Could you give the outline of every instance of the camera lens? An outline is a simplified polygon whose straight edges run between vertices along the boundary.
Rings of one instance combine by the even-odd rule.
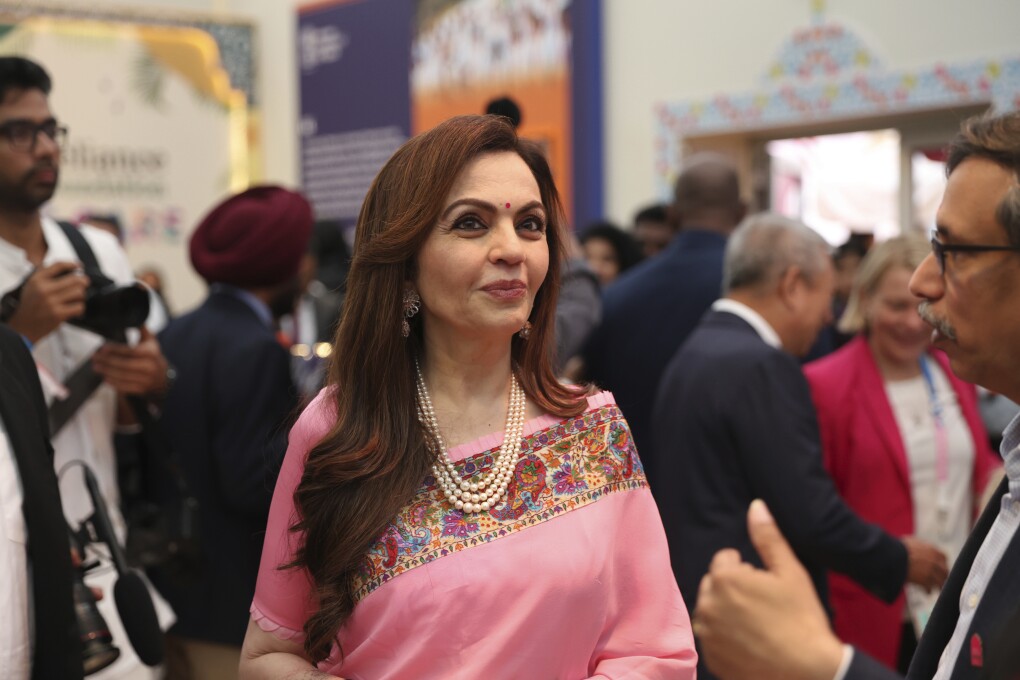
[[[94,673],[112,664],[120,655],[120,650],[112,644],[112,635],[106,622],[98,610],[95,599],[78,572],[73,588],[76,615],[83,648],[83,667],[86,675]]]

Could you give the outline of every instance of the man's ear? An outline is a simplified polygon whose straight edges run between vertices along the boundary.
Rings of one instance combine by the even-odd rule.
[[[790,266],[780,275],[777,285],[777,291],[780,301],[786,309],[795,310],[799,307],[799,300],[803,293],[806,285],[802,271],[798,266]]]

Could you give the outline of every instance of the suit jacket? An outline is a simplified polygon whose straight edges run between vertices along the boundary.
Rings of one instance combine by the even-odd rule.
[[[887,397],[883,379],[865,337],[860,335],[838,351],[806,366],[804,371],[810,385],[819,420],[825,463],[841,496],[864,519],[879,525],[895,536],[912,535],[915,530],[909,464],[894,414]],[[903,620],[904,596],[900,596],[890,605],[873,598],[845,577],[833,573],[830,577],[830,601],[834,614],[834,628],[841,639],[858,647],[892,668],[897,663]],[[972,483],[974,499],[980,499],[992,472],[1001,466],[1001,458],[992,451],[978,411],[974,388],[951,373],[945,354],[936,351],[932,356],[945,373],[956,395],[962,414],[970,429],[975,450]]]
[[[666,365],[707,310],[720,295],[725,237],[716,233],[689,229],[680,232],[661,254],[627,271],[604,291],[602,321],[590,337],[583,353],[588,378],[613,394],[631,426],[634,439],[643,459],[651,444],[651,420],[655,394]],[[648,480],[654,479],[656,472],[652,465],[646,465]]]
[[[72,590],[73,576],[67,525],[64,519],[56,477],[53,467],[53,453],[49,443],[47,412],[35,364],[21,337],[0,323],[0,414],[9,437],[23,490],[23,511],[28,532],[28,557],[31,564],[34,616],[34,652],[32,662],[32,678],[42,680],[79,679],[83,677],[82,648],[75,612]]]
[[[1014,680],[1020,672],[1020,581],[1017,577],[1020,566],[1020,532],[1014,535],[985,592],[995,596],[982,598],[967,635],[968,642],[975,633],[982,639],[982,667],[973,666],[970,647],[966,643],[954,665],[950,680]],[[1008,480],[1004,479],[983,512],[953,567],[919,643],[907,675],[907,680],[931,680],[938,668],[938,663],[956,627],[962,590],[980,548],[999,513],[1003,497],[1008,489]],[[899,675],[858,650],[844,680],[898,680]]]
[[[653,426],[656,478],[650,480],[666,530],[675,575],[691,612],[696,604],[698,586],[714,554],[722,548],[736,547],[745,561],[762,565],[745,529],[747,506],[757,497],[767,502],[778,524],[807,569],[823,602],[827,600],[826,568],[844,572],[888,602],[896,598],[906,577],[907,555],[902,543],[875,526],[862,521],[842,502],[823,466],[817,426],[808,386],[796,358],[765,343],[745,320],[726,312],[712,311],[706,316],[668,366],[657,397]],[[712,677],[700,667],[698,677]]]
[[[192,492],[198,501],[204,564],[201,579],[185,588],[170,581],[165,574],[153,573],[154,582],[174,608],[178,619],[171,632],[189,638],[240,646],[245,633],[259,565],[262,542],[275,481],[286,446],[287,427],[297,403],[289,368],[289,355],[277,341],[274,331],[242,300],[229,292],[213,292],[199,308],[174,320],[159,337],[165,355],[177,371],[177,379],[165,401],[162,423]],[[174,493],[173,482],[158,461],[150,461],[152,495],[156,498]]]

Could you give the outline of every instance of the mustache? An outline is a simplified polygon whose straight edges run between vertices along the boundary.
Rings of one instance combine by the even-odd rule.
[[[928,301],[923,301],[918,306],[918,313],[924,321],[936,329],[940,334],[949,339],[955,341],[956,339],[956,332],[949,322],[935,316],[931,309],[931,303]]]

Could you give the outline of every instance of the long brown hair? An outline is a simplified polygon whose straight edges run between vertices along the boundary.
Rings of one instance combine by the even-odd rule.
[[[415,411],[414,358],[423,344],[420,324],[413,322],[410,338],[400,336],[404,283],[414,278],[417,255],[437,221],[456,178],[469,161],[487,152],[511,151],[520,155],[534,174],[548,218],[546,233],[550,256],[547,277],[537,293],[530,319],[533,328],[526,342],[515,335],[510,348],[519,381],[529,398],[546,412],[563,417],[579,414],[586,405],[578,392],[559,384],[553,372],[550,355],[563,250],[563,212],[548,164],[538,147],[517,137],[511,125],[497,116],[460,116],[406,142],[383,167],[368,192],[359,217],[343,315],[336,337],[329,378],[336,421],[329,433],[310,451],[294,499],[299,518],[291,530],[304,533],[294,562],[283,567],[305,567],[314,581],[317,610],[304,622],[305,650],[315,663],[329,656],[334,639],[355,608],[354,577],[366,553],[401,509],[414,498],[434,459]]]

